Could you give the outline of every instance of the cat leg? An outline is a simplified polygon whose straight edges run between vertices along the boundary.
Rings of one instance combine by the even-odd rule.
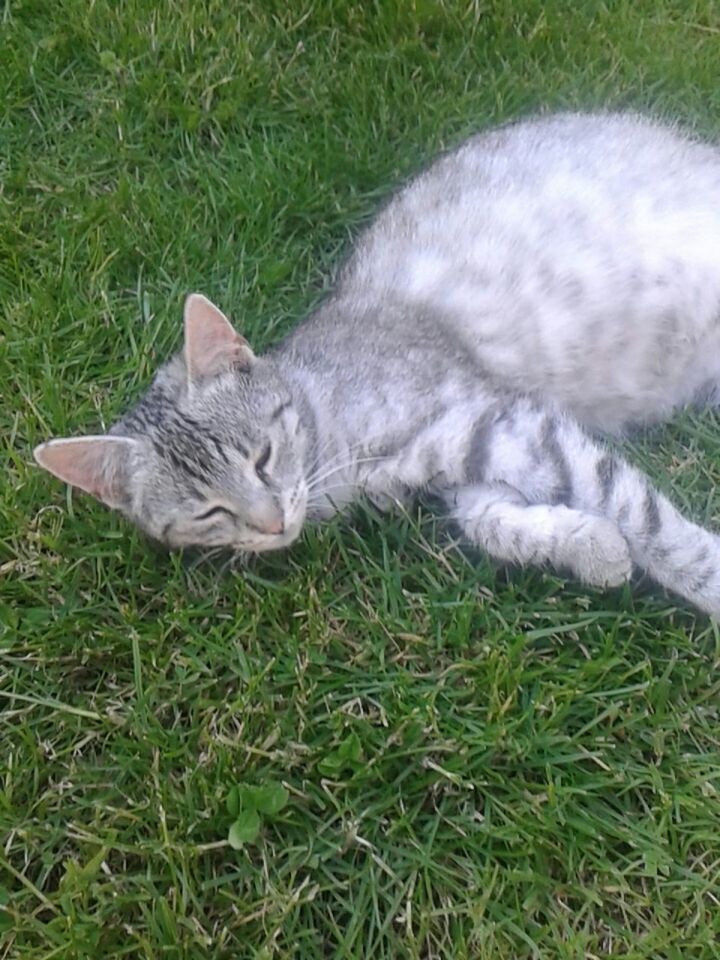
[[[580,513],[581,517],[591,514],[611,522],[627,542],[632,560],[660,583],[720,620],[720,537],[686,519],[638,470],[591,438],[568,416],[544,410],[528,399],[519,398],[509,405],[495,407],[478,419],[468,440],[463,464],[464,482],[492,486],[504,484],[516,490],[532,505],[562,505]]]
[[[570,571],[576,578],[589,585],[604,587],[620,585],[630,577],[632,566],[628,545],[616,525],[608,519],[561,505],[529,504],[517,491],[505,486],[468,485],[442,495],[455,520],[469,540],[480,545],[489,555],[499,560],[521,564],[549,564],[556,569]]]

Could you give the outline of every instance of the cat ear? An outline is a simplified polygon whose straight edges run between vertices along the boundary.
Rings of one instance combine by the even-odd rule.
[[[117,508],[127,503],[131,458],[137,444],[132,438],[108,436],[88,436],[86,437],[51,440],[36,447],[33,452],[35,459],[40,466],[63,481],[94,496],[110,507]]]
[[[186,298],[184,309],[184,355],[189,380],[214,376],[231,368],[248,368],[254,359],[254,355],[248,343],[232,326],[223,313],[201,294],[193,293]]]

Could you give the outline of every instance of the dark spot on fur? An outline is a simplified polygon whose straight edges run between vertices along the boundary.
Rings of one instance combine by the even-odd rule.
[[[645,527],[647,534],[651,537],[656,536],[660,529],[662,524],[656,494],[652,489],[647,488],[644,504]]]

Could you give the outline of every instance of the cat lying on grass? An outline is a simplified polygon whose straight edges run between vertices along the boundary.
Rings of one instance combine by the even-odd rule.
[[[382,506],[426,491],[444,501],[465,537],[500,560],[562,568],[589,585],[615,586],[629,578],[634,564],[709,614],[720,615],[720,538],[684,518],[642,475],[591,436],[666,418],[679,406],[720,396],[720,149],[635,115],[563,114],[519,123],[479,134],[437,161],[396,195],[357,242],[326,302],[273,349],[259,357],[219,310],[197,293],[185,302],[183,351],[160,369],[142,400],[104,436],[51,440],[34,450],[38,463],[61,479],[92,494],[171,547],[195,545],[256,552],[288,546],[307,522],[328,517],[363,493]]]

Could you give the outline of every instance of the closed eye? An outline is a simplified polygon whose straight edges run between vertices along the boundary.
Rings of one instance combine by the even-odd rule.
[[[217,515],[221,515],[224,514],[233,518],[236,516],[230,509],[219,505],[217,505],[210,508],[203,513],[195,516],[193,520],[205,520]]]
[[[269,461],[271,454],[271,444],[267,443],[255,464],[255,469],[258,476],[263,482],[267,482],[267,477],[265,473],[265,468]]]

